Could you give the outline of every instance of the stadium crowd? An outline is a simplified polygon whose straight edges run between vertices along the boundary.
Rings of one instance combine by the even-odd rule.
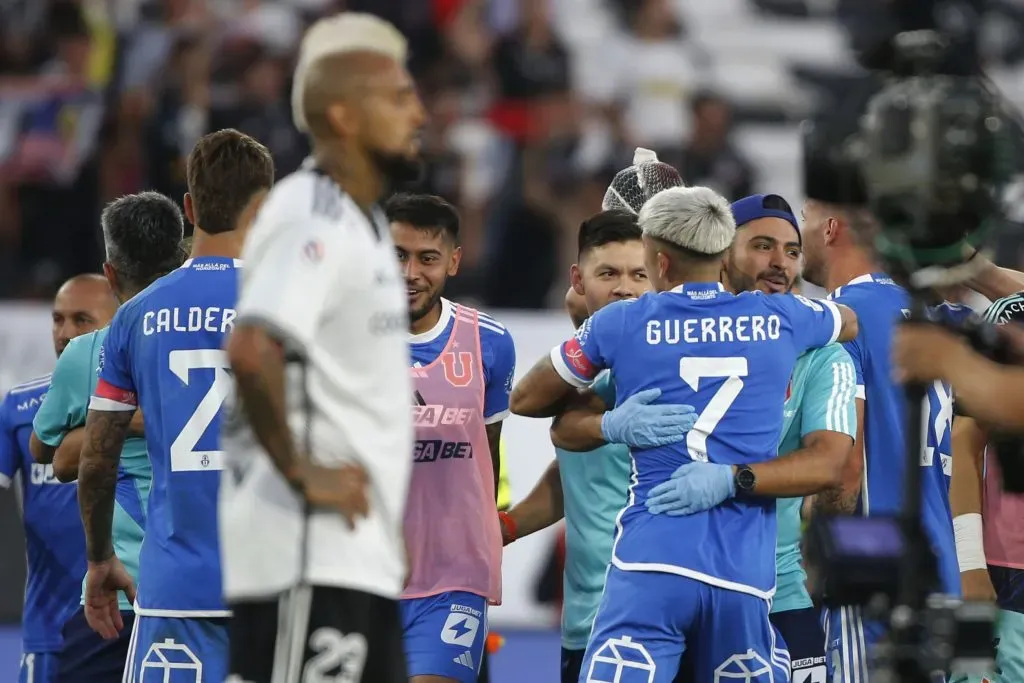
[[[870,649],[885,638],[889,625],[853,606],[822,612],[812,603],[801,555],[801,523],[808,514],[895,514],[901,506],[905,402],[891,348],[908,294],[882,270],[871,248],[877,228],[862,196],[841,207],[810,197],[797,212],[778,194],[751,194],[749,171],[728,144],[728,105],[711,94],[677,100],[663,128],[630,125],[630,106],[602,113],[612,144],[587,165],[559,146],[587,137],[568,81],[568,65],[539,2],[521,2],[511,33],[491,44],[479,4],[436,3],[420,29],[353,12],[306,15],[300,7],[167,2],[147,33],[145,4],[104,16],[88,5],[52,4],[38,24],[55,29],[41,75],[12,80],[4,179],[19,245],[68,238],[50,269],[36,262],[17,279],[35,296],[58,284],[53,306],[54,372],[14,386],[0,405],[0,485],[21,474],[30,565],[20,682],[194,682],[472,683],[486,676],[487,610],[501,601],[501,548],[566,518],[562,682],[868,681]],[[1018,502],[1001,494],[980,427],[955,439],[952,388],[936,381],[928,391],[922,491],[925,530],[939,564],[933,592],[1000,604],[996,680],[1023,681]],[[538,250],[573,264],[558,288],[576,332],[517,376],[514,336],[499,320],[465,304],[454,278],[464,269],[506,275]],[[498,511],[502,424],[512,416],[549,419],[557,457],[528,496]],[[489,133],[449,167],[445,111],[439,99],[485,86],[482,65],[494,65],[491,95],[476,104]],[[978,258],[974,291],[992,300],[991,318],[1002,324],[1024,277]],[[645,0],[624,13],[637,41],[678,35],[664,2]],[[662,156],[640,147],[624,170],[616,148],[635,144],[641,131]],[[973,314],[964,305],[944,303],[934,313],[957,321]],[[10,50],[6,57],[30,68],[32,43]],[[417,177],[425,161],[428,182],[413,192],[390,192]],[[132,41],[112,29],[115,21],[140,21]],[[242,77],[219,93],[215,66]],[[534,224],[551,239],[514,244]],[[828,292],[821,300],[799,295],[803,280]],[[479,196],[466,189],[483,174],[491,182]],[[166,93],[146,89],[166,68]],[[206,41],[220,28],[215,60]],[[701,169],[701,154],[725,155]]]
[[[497,307],[538,308],[557,301],[555,281],[573,259],[573,231],[638,144],[657,147],[662,156],[682,170],[687,181],[717,187],[730,199],[750,193],[753,182],[751,167],[729,141],[729,103],[706,91],[696,49],[684,36],[678,13],[664,0],[621,4],[617,39],[623,53],[636,55],[628,79],[610,80],[608,67],[596,75],[582,68],[580,55],[560,38],[549,2],[500,0],[254,2],[227,0],[43,0],[0,4],[0,260],[0,297],[47,297],[68,277],[93,266],[101,254],[98,219],[103,204],[118,196],[147,188],[178,198],[184,193],[184,162],[195,140],[207,132],[231,126],[266,142],[281,178],[296,169],[309,148],[292,126],[287,94],[299,36],[315,17],[342,7],[371,10],[395,22],[411,40],[411,66],[429,114],[424,141],[429,173],[419,188],[442,196],[461,208],[466,256],[455,290]],[[512,271],[522,285],[514,289],[502,286]]]

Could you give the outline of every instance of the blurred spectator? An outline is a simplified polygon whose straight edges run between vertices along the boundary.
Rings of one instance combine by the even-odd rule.
[[[215,109],[211,117],[210,130],[234,128],[255,138],[267,146],[273,156],[278,178],[295,171],[309,152],[308,141],[293,126],[289,100],[281,96],[288,81],[287,67],[282,59],[261,48],[256,51],[243,72],[237,100],[222,108]]]
[[[690,133],[689,95],[702,84],[696,47],[686,39],[683,25],[672,0],[630,0],[622,3],[624,21],[629,30],[620,39],[601,46],[601,51],[589,56],[601,66],[587,71],[587,83],[581,84],[590,99],[621,106],[621,118],[617,118],[617,135],[625,148],[631,149],[638,145],[658,150],[668,146],[678,146]]]
[[[750,164],[736,148],[731,140],[732,114],[730,104],[723,98],[708,91],[694,96],[692,103],[693,133],[685,147],[663,150],[659,155],[661,159],[679,169],[684,180],[689,185],[700,185],[712,188],[731,200],[735,200],[753,193],[754,178]]]
[[[100,202],[99,155],[107,91],[113,75],[114,47],[112,36],[100,17],[88,17],[75,2],[58,2],[51,5],[46,20],[46,40],[52,47],[52,58],[44,63],[33,78],[4,89],[0,95],[0,129],[5,133],[0,140],[0,192],[7,198],[5,214],[16,215],[21,227],[17,234],[8,233],[14,243],[16,288],[22,295],[45,294],[68,275],[94,268],[99,259],[98,223],[96,219]]]
[[[206,40],[199,36],[183,36],[178,38],[169,57],[161,83],[161,89],[155,93],[156,105],[145,132],[145,152],[148,186],[180,202],[186,190],[186,159],[196,141],[209,130],[211,86],[210,81],[211,57]]]

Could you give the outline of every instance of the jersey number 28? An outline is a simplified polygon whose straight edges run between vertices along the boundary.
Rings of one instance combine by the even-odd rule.
[[[176,350],[169,353],[169,368],[185,385],[189,385],[191,370],[213,370],[213,381],[170,447],[170,460],[171,470],[177,472],[219,470],[223,469],[224,452],[220,450],[196,450],[198,443],[221,409],[225,401],[233,391],[233,381],[228,371],[229,363],[226,351],[216,349]]]
[[[686,444],[690,457],[695,461],[708,462],[707,440],[739,395],[744,385],[742,378],[748,376],[748,360],[743,357],[685,357],[680,359],[679,368],[679,375],[693,391],[698,391],[701,379],[706,378],[725,379],[698,417],[691,430],[687,433]]]

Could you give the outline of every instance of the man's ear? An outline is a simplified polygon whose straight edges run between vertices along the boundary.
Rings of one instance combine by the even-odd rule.
[[[105,276],[110,286],[112,291],[116,293],[120,291],[118,277],[116,270],[111,266],[109,262],[104,262],[102,266],[104,276]]]
[[[578,265],[579,264],[573,264],[570,268],[570,283],[572,288],[578,295],[583,296],[585,293],[582,281],[582,274]]]
[[[447,275],[451,277],[456,275],[461,264],[462,252],[461,246],[456,246],[452,253],[447,271]]]
[[[194,212],[194,207],[190,193],[186,192],[184,196],[183,203],[185,216],[189,223],[196,227],[196,222]]]

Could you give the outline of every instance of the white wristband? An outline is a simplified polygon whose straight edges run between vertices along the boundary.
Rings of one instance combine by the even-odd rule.
[[[987,569],[987,565],[984,548],[982,515],[978,513],[967,513],[954,518],[953,523],[957,556],[960,572],[964,572],[979,569]]]

